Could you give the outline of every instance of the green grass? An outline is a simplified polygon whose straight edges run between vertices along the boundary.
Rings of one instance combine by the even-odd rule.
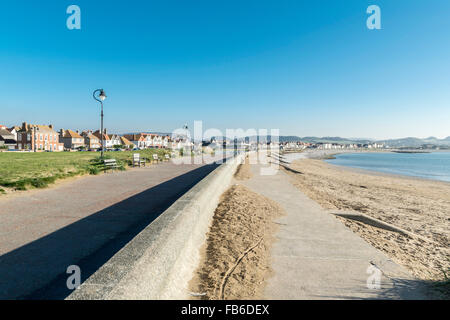
[[[104,167],[100,160],[100,152],[67,152],[53,153],[49,152],[37,153],[2,152],[0,155],[0,187],[11,188],[17,190],[26,190],[29,188],[44,188],[58,180],[79,175],[89,174],[96,175],[103,171]],[[142,157],[151,160],[153,154],[157,153],[161,157],[170,150],[158,149],[146,149],[148,150],[117,152],[106,152],[104,157],[116,159],[120,170],[126,170],[126,167],[132,164],[132,153],[140,153]],[[5,193],[4,189],[0,189],[0,194]]]

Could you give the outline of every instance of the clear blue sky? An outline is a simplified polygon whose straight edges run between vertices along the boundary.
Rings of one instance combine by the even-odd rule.
[[[84,0],[58,1],[0,0],[0,124],[11,125],[24,121],[42,124],[52,123],[58,128],[86,129],[99,127],[99,108],[91,95],[94,89],[103,87],[109,96],[105,104],[105,126],[111,131],[171,131],[187,122],[192,126],[193,120],[203,120],[205,128],[279,128],[282,135],[305,135],[380,138],[414,136],[422,137],[433,136],[444,137],[450,134],[450,0],[344,0],[242,1],[228,0],[100,1]],[[71,31],[66,28],[66,8],[73,3],[81,7],[83,29]],[[380,5],[382,14],[382,30],[369,31],[366,27],[366,8],[372,4]]]

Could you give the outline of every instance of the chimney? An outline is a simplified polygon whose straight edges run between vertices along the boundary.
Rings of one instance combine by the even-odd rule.
[[[49,126],[50,129],[53,129],[53,125],[51,123]]]
[[[60,129],[60,136],[63,137],[64,136],[64,132],[65,130],[64,129]]]
[[[104,133],[106,136],[107,132],[107,129],[105,127],[104,129]]]
[[[76,130],[76,133],[79,134],[81,132],[78,130]]]
[[[22,126],[22,130],[26,131],[28,126],[29,125],[25,122],[23,122]]]

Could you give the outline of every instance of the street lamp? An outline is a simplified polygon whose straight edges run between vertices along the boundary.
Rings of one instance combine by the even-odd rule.
[[[188,141],[189,129],[187,124],[186,123],[183,127],[183,128],[186,132],[186,141]],[[193,144],[193,142],[192,144],[190,137],[189,139],[190,147],[191,155],[191,157],[194,149]]]
[[[103,133],[103,119],[104,115],[103,110],[103,102],[107,97],[103,89],[98,89],[93,92],[93,96],[96,101],[100,102],[101,106],[101,130],[100,134],[101,138],[101,158],[103,159],[104,154]]]

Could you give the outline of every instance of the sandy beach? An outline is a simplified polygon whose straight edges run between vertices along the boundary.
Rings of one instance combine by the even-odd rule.
[[[292,162],[289,167],[301,173],[286,170],[292,179],[292,183],[309,197],[317,202],[324,208],[334,212],[358,212],[380,220],[389,224],[408,231],[408,235],[371,226],[361,222],[338,217],[347,226],[369,243],[384,252],[394,261],[406,267],[417,278],[425,280],[443,280],[450,269],[450,252],[449,248],[450,230],[450,183],[429,180],[375,173],[331,165],[321,160],[309,159],[300,159]]]
[[[220,202],[215,212],[210,230],[207,235],[207,240],[201,251],[201,261],[194,277],[190,283],[190,289],[193,294],[193,299],[215,300],[219,299],[230,300],[237,299],[242,300],[262,298],[265,280],[271,276],[270,261],[270,248],[275,240],[274,235],[277,229],[277,224],[273,223],[274,219],[283,215],[283,210],[273,201],[248,189],[238,182],[251,178],[250,166],[247,158],[244,164],[240,165],[234,177],[236,182],[228,191],[223,194]]]

